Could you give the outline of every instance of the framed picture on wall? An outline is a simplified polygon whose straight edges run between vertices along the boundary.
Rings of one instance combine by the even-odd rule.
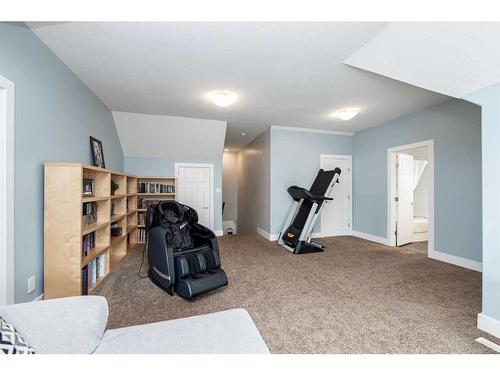
[[[90,141],[91,149],[93,157],[93,165],[101,168],[105,168],[105,163],[104,159],[102,141],[98,140],[91,136]]]

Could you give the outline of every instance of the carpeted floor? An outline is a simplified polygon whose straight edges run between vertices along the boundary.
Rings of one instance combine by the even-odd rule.
[[[141,259],[141,251],[131,252],[119,268],[98,287],[96,293],[106,297],[110,307],[109,328],[147,323],[242,307],[250,313],[272,353],[491,353],[489,349],[474,341],[479,336],[493,338],[476,329],[476,314],[481,311],[481,274],[476,272],[433,260],[415,252],[400,248],[388,247],[353,237],[339,237],[317,240],[328,246],[325,253],[294,255],[257,235],[225,236],[220,241],[222,264],[229,277],[229,286],[225,288],[190,301],[170,296],[146,279],[138,279],[137,272]]]
[[[423,255],[427,255],[428,251],[428,241],[421,241],[419,242],[415,242],[404,245],[402,246],[405,248],[413,251],[418,252]]]

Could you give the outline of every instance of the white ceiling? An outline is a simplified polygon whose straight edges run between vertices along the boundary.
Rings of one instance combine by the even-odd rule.
[[[446,23],[442,22],[426,23],[392,23],[346,60],[347,64],[399,80],[420,87],[455,97],[460,98],[467,94],[500,81],[500,23]]]
[[[33,30],[80,79],[113,111],[117,111],[182,116],[227,121],[226,147],[238,150],[271,125],[354,132],[386,122],[390,120],[449,99],[444,96],[346,65],[341,63],[387,26],[387,23],[359,22],[303,23],[124,23],[104,22],[96,23],[75,22],[58,24],[28,23]],[[206,92],[228,88],[240,97],[235,104],[226,108],[218,108],[206,99]],[[347,106],[360,108],[360,114],[351,121],[345,122],[330,117],[331,112]],[[247,133],[247,137],[241,137],[241,132]]]
[[[163,158],[180,161],[220,160],[223,153],[224,141],[226,130],[226,122],[214,120],[204,120],[171,116],[119,112],[113,111],[113,116],[124,154],[128,156],[153,157]]]

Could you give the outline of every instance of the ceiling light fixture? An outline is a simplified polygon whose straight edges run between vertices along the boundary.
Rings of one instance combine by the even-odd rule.
[[[335,112],[333,115],[335,117],[341,120],[347,121],[352,119],[359,113],[358,109],[354,108],[346,108]]]
[[[216,91],[218,92],[213,92],[208,95],[209,99],[216,105],[220,107],[226,107],[232,104],[236,101],[236,96],[235,94],[228,91]]]
[[[227,152],[230,150],[227,148],[225,148],[224,151]]]
[[[243,131],[241,134],[242,137],[245,137],[246,135],[245,131],[244,133]]]

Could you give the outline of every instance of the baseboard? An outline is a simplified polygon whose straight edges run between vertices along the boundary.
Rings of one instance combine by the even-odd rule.
[[[500,321],[492,318],[488,316],[483,313],[479,313],[478,316],[478,320],[477,325],[478,329],[479,329],[488,333],[496,337],[500,338]]]
[[[452,264],[458,266],[469,269],[479,272],[482,272],[482,263],[468,259],[459,257],[441,252],[429,249],[428,253],[428,257],[437,260]]]
[[[353,230],[352,232],[352,236],[353,236],[367,240],[378,243],[388,246],[388,240],[385,238],[373,235],[366,233]]]
[[[278,239],[279,235],[280,234],[271,234],[258,227],[257,228],[257,233],[266,239],[270,241],[275,241]]]
[[[330,233],[316,232],[312,233],[312,238],[324,238],[329,237],[346,236],[350,236],[352,235],[352,231],[348,231],[350,232],[342,232]]]
[[[44,299],[44,293],[43,293],[34,299],[33,300],[32,302],[40,301]]]
[[[223,236],[224,233],[223,230],[215,230],[214,232],[216,236]]]

